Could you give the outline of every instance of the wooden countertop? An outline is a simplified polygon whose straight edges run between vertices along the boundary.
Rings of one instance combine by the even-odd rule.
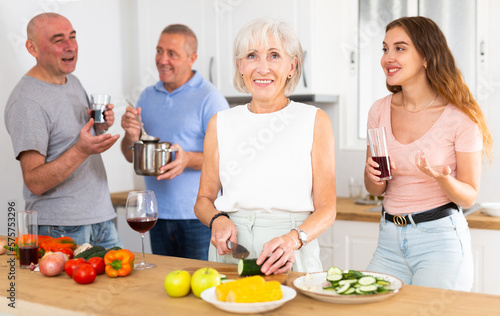
[[[159,315],[230,315],[191,294],[182,298],[170,298],[165,291],[163,283],[166,275],[173,270],[182,269],[192,270],[207,266],[228,271],[238,269],[234,265],[155,255],[147,255],[145,260],[156,264],[158,268],[142,271],[134,270],[128,277],[110,278],[105,275],[99,275],[94,283],[86,285],[77,284],[64,273],[55,277],[46,277],[37,272],[33,272],[28,269],[20,269],[18,259],[13,266],[9,263],[13,255],[1,255],[0,260],[0,275],[3,280],[0,284],[0,313],[24,315]],[[321,302],[298,293],[296,297],[278,309],[265,315],[287,315],[291,316],[318,315],[397,315],[409,313],[413,315],[494,315],[500,310],[500,296],[446,290],[406,285],[396,295],[380,302],[356,305],[344,305]],[[286,284],[293,287],[292,282],[300,273],[292,272],[288,274]],[[15,309],[8,306],[11,293],[15,293]],[[8,275],[16,277],[8,281]]]
[[[379,222],[381,216],[379,212],[367,212],[366,210],[376,206],[377,205],[363,205],[355,204],[354,201],[347,198],[337,197],[337,220],[359,221],[366,222]],[[466,217],[470,228],[483,229],[500,230],[500,217],[494,217],[481,213],[481,210],[478,211]],[[114,206],[125,206],[128,193],[128,191],[111,193],[111,199]]]

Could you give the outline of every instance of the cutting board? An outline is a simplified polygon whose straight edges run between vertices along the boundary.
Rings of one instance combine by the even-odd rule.
[[[235,267],[216,267],[215,269],[221,274],[222,274],[226,275],[228,279],[237,279],[242,278],[244,277],[239,276],[237,270],[237,266],[233,266]],[[287,273],[283,273],[281,274],[275,274],[267,276],[263,276],[266,281],[277,281],[285,285],[288,275]],[[192,275],[194,272],[203,267],[199,266],[201,267],[188,267],[183,269],[187,271]]]

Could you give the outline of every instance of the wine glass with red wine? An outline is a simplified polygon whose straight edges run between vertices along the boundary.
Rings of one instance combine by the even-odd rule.
[[[157,203],[154,192],[149,190],[143,191],[131,191],[128,195],[126,205],[126,218],[129,225],[132,229],[140,233],[142,245],[142,262],[134,264],[134,269],[141,270],[156,268],[155,264],[145,262],[144,247],[144,233],[153,228],[157,221],[158,217],[158,210]]]

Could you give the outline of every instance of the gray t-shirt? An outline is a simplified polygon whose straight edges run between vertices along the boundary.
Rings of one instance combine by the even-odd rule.
[[[16,159],[19,159],[19,154],[24,151],[35,150],[46,157],[46,162],[53,161],[59,157],[77,142],[81,128],[90,118],[87,112],[89,102],[85,91],[78,79],[72,75],[67,75],[67,84],[61,85],[51,84],[29,76],[24,76],[16,86],[9,97],[5,111],[5,123],[12,140]],[[23,195],[26,203],[25,208],[38,211],[38,225],[51,225],[74,226],[98,223],[117,217],[111,202],[103,161],[98,153],[90,156],[67,178],[60,184],[41,195],[35,195],[23,184]],[[91,133],[95,135],[92,127]]]

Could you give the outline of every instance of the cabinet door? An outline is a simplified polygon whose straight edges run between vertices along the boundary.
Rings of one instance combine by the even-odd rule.
[[[297,31],[301,28],[306,27],[308,23],[300,18],[307,16],[306,12],[302,12],[302,8],[308,8],[309,1],[287,0],[258,0],[248,1],[220,0],[218,17],[220,26],[220,62],[220,88],[225,96],[238,96],[245,95],[238,92],[234,89],[232,80],[234,72],[233,59],[233,46],[235,37],[241,28],[247,23],[254,19],[267,17],[274,18],[287,23]],[[299,36],[302,44],[300,35],[304,36],[304,30],[301,30]],[[297,89],[296,93],[301,91]]]
[[[378,239],[379,227],[379,223],[373,223],[337,220],[334,225],[333,234],[333,261],[332,259],[333,265],[337,266],[342,269],[366,270],[376,248]],[[328,268],[326,265],[324,268]]]
[[[198,71],[202,74],[204,78],[209,79],[211,62],[213,63],[216,53],[215,45],[217,38],[215,23],[215,6],[211,1],[193,0],[174,1],[154,0],[142,0],[137,2],[136,6],[137,24],[136,26],[138,39],[130,45],[138,45],[132,49],[138,50],[138,59],[139,65],[138,74],[135,85],[139,85],[143,88],[157,81],[158,77],[155,62],[156,45],[163,29],[170,24],[184,24],[191,28],[197,37],[198,43],[198,57],[192,68]]]

